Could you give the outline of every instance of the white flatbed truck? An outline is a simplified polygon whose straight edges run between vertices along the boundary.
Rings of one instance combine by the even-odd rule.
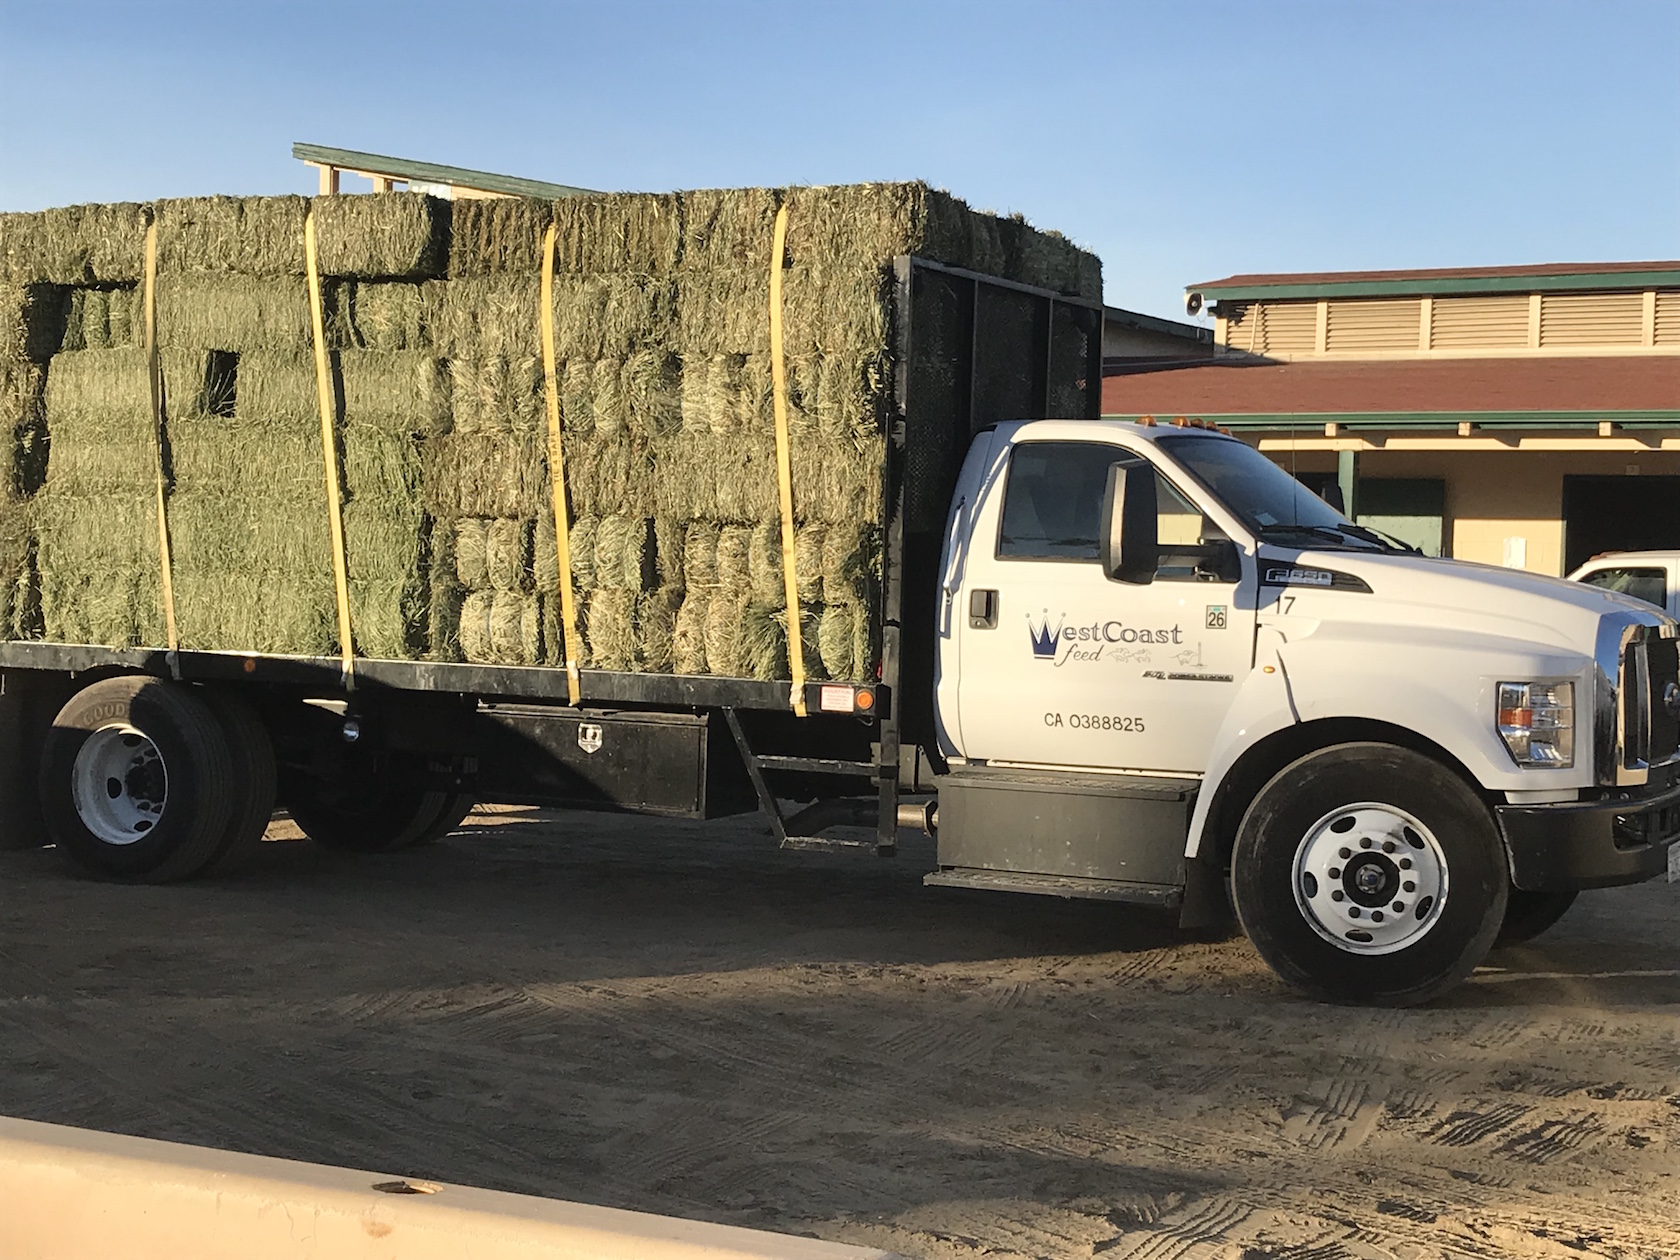
[[[1346,520],[1249,445],[1205,426],[1100,421],[1096,351],[1056,382],[1055,329],[1095,315],[1089,303],[901,258],[896,409],[884,432],[879,682],[807,685],[808,718],[790,713],[787,683],[584,670],[580,703],[570,706],[561,669],[359,660],[351,692],[336,660],[24,642],[0,643],[0,827],[13,844],[51,840],[82,866],[113,878],[185,878],[260,839],[277,797],[312,838],[348,849],[403,849],[449,830],[475,800],[634,810],[697,819],[761,808],[783,846],[895,849],[900,827],[921,826],[938,837],[933,885],[1102,899],[1172,909],[1189,928],[1236,918],[1267,962],[1291,985],[1322,999],[1409,1005],[1461,982],[1496,942],[1544,931],[1580,890],[1674,874],[1680,825],[1680,706],[1675,619],[1653,606],[1577,583],[1424,556]],[[996,293],[1039,310],[1016,366],[982,363],[976,311]],[[1075,385],[1087,401],[1085,418],[1043,421],[1055,389]],[[860,822],[876,829],[872,843],[822,833]]]

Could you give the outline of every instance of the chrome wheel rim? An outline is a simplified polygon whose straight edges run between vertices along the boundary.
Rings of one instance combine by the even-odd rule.
[[[1387,955],[1415,944],[1439,922],[1448,893],[1448,868],[1439,840],[1420,820],[1394,805],[1367,802],[1340,806],[1310,826],[1296,850],[1293,884],[1297,908],[1320,937],[1350,954]]]
[[[154,830],[167,805],[168,776],[164,761],[155,744],[139,730],[123,723],[95,730],[81,746],[72,768],[72,801],[80,821],[92,835],[103,843],[121,846],[139,842]]]

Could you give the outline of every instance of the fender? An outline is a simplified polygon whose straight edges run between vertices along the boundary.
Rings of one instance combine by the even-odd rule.
[[[1254,668],[1243,683],[1215,739],[1207,772],[1196,800],[1189,827],[1185,853],[1187,860],[1197,858],[1206,824],[1220,785],[1238,760],[1255,745],[1277,731],[1301,721],[1291,693],[1291,682],[1281,655],[1285,640],[1273,627],[1262,625],[1257,632]]]

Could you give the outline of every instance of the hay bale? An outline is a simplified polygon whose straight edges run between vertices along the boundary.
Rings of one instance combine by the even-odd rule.
[[[685,564],[686,526],[682,520],[667,516],[655,518],[653,522],[655,571],[659,588],[683,591],[687,584]]]
[[[442,321],[447,283],[438,280],[415,283],[350,280],[339,280],[330,286],[325,297],[328,341],[333,347],[389,351],[432,350]]]
[[[0,504],[32,495],[45,480],[48,452],[44,400],[46,373],[42,366],[24,359],[0,358]]]
[[[705,649],[706,629],[712,595],[709,588],[691,586],[676,613],[672,634],[671,653],[673,673],[684,675],[706,674],[708,666]]]
[[[96,644],[113,647],[162,646],[164,636],[156,525],[154,489],[88,495],[60,492],[49,485],[32,501],[29,511],[36,533],[44,637],[51,642]]]
[[[704,628],[704,641],[706,664],[709,672],[715,675],[735,677],[743,676],[744,663],[743,638],[743,619],[749,598],[746,593],[734,594],[719,590],[709,597]]]
[[[869,584],[879,573],[879,538],[876,526],[854,521],[830,526],[824,534],[821,565],[822,601],[826,604],[867,604]]]
[[[267,278],[206,273],[189,273],[161,276],[156,289],[158,344],[203,349],[247,349],[309,351],[312,347],[311,317],[306,284],[297,277]]]
[[[491,586],[499,591],[524,592],[532,589],[532,564],[533,522],[527,519],[499,519],[489,523],[484,535],[485,559],[485,576]]]
[[[658,578],[651,519],[620,515],[601,517],[596,535],[594,565],[595,585],[602,589],[625,589],[638,592],[653,588]]]
[[[588,645],[590,666],[597,669],[625,671],[634,669],[636,664],[637,642],[635,615],[637,595],[629,589],[596,589],[589,595],[586,608],[585,634]]]
[[[536,517],[550,497],[544,439],[538,434],[501,435],[477,433],[449,433],[428,440],[423,448],[424,484],[428,510],[438,517]]]
[[[0,279],[16,283],[48,283],[60,285],[88,285],[134,283],[142,277],[147,207],[135,202],[70,206],[31,213],[0,214]]]
[[[751,599],[743,609],[740,637],[740,665],[743,676],[765,681],[787,678],[789,674],[789,649],[786,604],[764,604]],[[800,608],[801,644],[807,678],[820,681],[828,677],[820,651],[820,609]]]
[[[451,231],[451,202],[410,191],[367,195],[318,197],[313,200],[320,270],[323,274],[343,277],[416,279],[442,277],[446,273]]]
[[[623,389],[630,427],[638,434],[647,437],[658,437],[677,432],[682,426],[683,364],[675,354],[662,350],[642,350],[634,353],[625,361],[623,369]]]
[[[159,267],[162,272],[231,272],[239,275],[273,277],[305,274],[304,220],[312,204],[315,213],[319,271],[324,275],[363,278],[424,278],[444,275],[449,227],[449,204],[431,197],[405,193],[358,196],[325,196],[309,201],[301,197],[207,197],[166,200],[156,203]]]
[[[639,598],[636,604],[637,666],[645,672],[669,673],[673,670],[677,617],[683,602],[682,592],[671,588],[662,588]]]
[[[25,361],[43,363],[60,350],[64,339],[71,293],[62,287],[43,284],[16,284],[0,282],[0,362]]]
[[[453,522],[454,568],[457,581],[467,591],[476,592],[491,588],[488,570],[488,530],[492,522],[477,518],[463,518]]]
[[[691,590],[715,586],[718,582],[718,553],[720,530],[716,524],[705,521],[690,522],[684,532],[683,553],[683,568],[687,585]]]
[[[497,354],[475,358],[457,358],[448,362],[451,378],[450,407],[453,427],[464,432],[505,433],[546,430],[543,374],[540,361],[532,356],[511,359]]]
[[[679,267],[686,273],[723,270],[755,270],[767,274],[778,196],[775,190],[764,188],[696,190],[680,193],[685,232]]]
[[[615,359],[601,359],[593,365],[593,399],[592,410],[595,436],[599,439],[609,439],[624,433],[628,422],[628,410],[623,379],[623,361]]]
[[[677,265],[682,254],[684,231],[683,200],[680,194],[605,194],[566,198],[551,203],[550,208],[556,229],[556,267],[563,272],[585,272],[633,273],[652,276],[669,274]],[[540,248],[535,254],[540,267]]]
[[[729,524],[719,528],[716,558],[716,582],[720,592],[735,596],[749,595],[752,586],[750,557],[752,526]]]
[[[748,556],[749,587],[755,601],[768,605],[785,602],[783,569],[781,528],[779,520],[765,520],[753,527],[749,537]]]
[[[857,674],[857,662],[855,646],[855,622],[858,610],[854,605],[846,603],[828,603],[823,608],[819,621],[817,638],[818,654],[829,678],[837,680],[854,680]]]
[[[516,197],[488,199],[465,199],[454,202],[447,271],[452,281],[505,273],[534,274],[540,271],[542,238],[554,212],[550,202]]]
[[[458,642],[465,659],[473,663],[495,663],[495,652],[492,640],[492,616],[496,595],[494,591],[475,591],[466,595],[462,602],[459,620]]]
[[[572,521],[568,533],[568,545],[574,591],[592,590],[597,584],[596,567],[597,538],[600,521],[594,516],[581,516]],[[537,590],[547,593],[558,593],[558,570],[556,560],[556,541],[552,512],[545,512],[535,529],[534,544],[534,579]]]
[[[529,663],[534,632],[533,624],[536,614],[535,598],[515,592],[498,590],[493,593],[489,618],[490,649],[495,664],[516,665]]]

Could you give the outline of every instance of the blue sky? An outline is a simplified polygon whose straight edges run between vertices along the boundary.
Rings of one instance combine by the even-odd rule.
[[[0,209],[196,193],[313,191],[313,174],[289,156],[296,139],[615,190],[922,177],[971,201],[1060,229],[1103,256],[1109,302],[1180,318],[1183,285],[1239,271],[1314,270],[1680,257],[1680,0],[1209,0],[1175,3],[604,3],[107,0],[0,0]]]

